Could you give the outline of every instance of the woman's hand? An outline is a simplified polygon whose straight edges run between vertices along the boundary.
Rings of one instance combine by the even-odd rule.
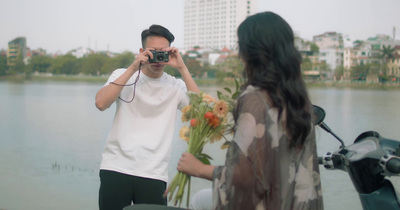
[[[186,152],[184,153],[183,153],[178,163],[177,170],[191,176],[195,176],[198,177],[198,171],[204,164],[191,154],[187,152]]]
[[[203,178],[210,180],[212,179],[213,169],[214,171],[214,166],[210,165],[207,165],[198,160],[196,157],[189,153],[185,152],[180,159],[178,163],[177,170],[188,175]]]

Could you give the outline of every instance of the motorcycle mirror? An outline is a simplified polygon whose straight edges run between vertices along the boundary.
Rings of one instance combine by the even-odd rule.
[[[314,115],[314,121],[315,125],[320,125],[323,121],[326,115],[326,114],[323,108],[320,107],[316,105],[313,105]]]
[[[341,148],[345,148],[345,145],[342,139],[341,139],[334,133],[332,131],[323,121],[325,117],[326,113],[323,108],[320,107],[316,105],[313,105],[314,115],[314,123],[319,126],[327,132],[334,136],[341,144]]]

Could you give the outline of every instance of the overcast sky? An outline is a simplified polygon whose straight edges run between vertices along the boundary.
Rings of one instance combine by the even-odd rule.
[[[51,53],[59,52],[63,53],[79,47],[90,47],[96,50],[110,50],[114,52],[130,51],[136,54],[141,46],[140,39],[140,32],[152,24],[160,24],[170,29],[177,39],[172,45],[179,48],[183,47],[183,9],[185,0],[52,0],[0,0],[0,49],[7,49],[8,42],[16,37],[23,36],[27,37],[27,46],[33,49],[42,48]],[[400,0],[259,0],[259,11],[272,11],[282,16],[302,38],[309,40],[314,36],[329,31],[335,31],[348,36],[353,40],[359,39],[364,40],[379,34],[393,35],[393,27],[397,27],[396,40],[400,39]]]

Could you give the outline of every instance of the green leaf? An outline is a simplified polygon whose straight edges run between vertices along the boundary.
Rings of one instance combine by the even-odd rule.
[[[221,149],[226,149],[230,146],[231,142],[229,141],[225,141],[225,142],[221,147]]]
[[[237,79],[236,78],[234,79],[236,86],[236,92],[238,92],[239,88],[239,83]]]
[[[202,154],[198,154],[195,156],[198,160],[207,165],[210,165],[211,164],[210,161],[211,160],[213,159],[208,155],[203,153]]]
[[[237,92],[232,95],[232,99],[234,99],[234,100],[238,98],[240,96],[240,92]]]
[[[224,89],[229,93],[231,94],[232,92],[230,88],[226,87]]]
[[[199,154],[207,158],[208,159],[212,160],[214,159],[210,156],[204,153]]]
[[[223,95],[220,91],[217,91],[217,95],[219,100],[222,100],[220,99],[224,96]]]

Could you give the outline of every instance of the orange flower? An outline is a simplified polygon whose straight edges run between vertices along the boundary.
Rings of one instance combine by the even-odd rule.
[[[213,127],[213,128],[217,128],[220,124],[220,118],[216,117],[215,117],[211,119],[209,119],[209,125]]]
[[[207,94],[203,93],[202,95],[203,97],[202,101],[208,104],[215,102],[216,102],[216,99]]]
[[[225,101],[221,100],[216,103],[214,107],[213,112],[215,115],[216,116],[221,118],[225,117],[228,112],[229,107],[227,103]]]
[[[210,120],[214,118],[215,117],[213,113],[211,112],[206,112],[204,116],[205,119],[209,119]]]
[[[195,127],[198,123],[198,119],[191,119],[190,121],[190,125],[191,127]]]

